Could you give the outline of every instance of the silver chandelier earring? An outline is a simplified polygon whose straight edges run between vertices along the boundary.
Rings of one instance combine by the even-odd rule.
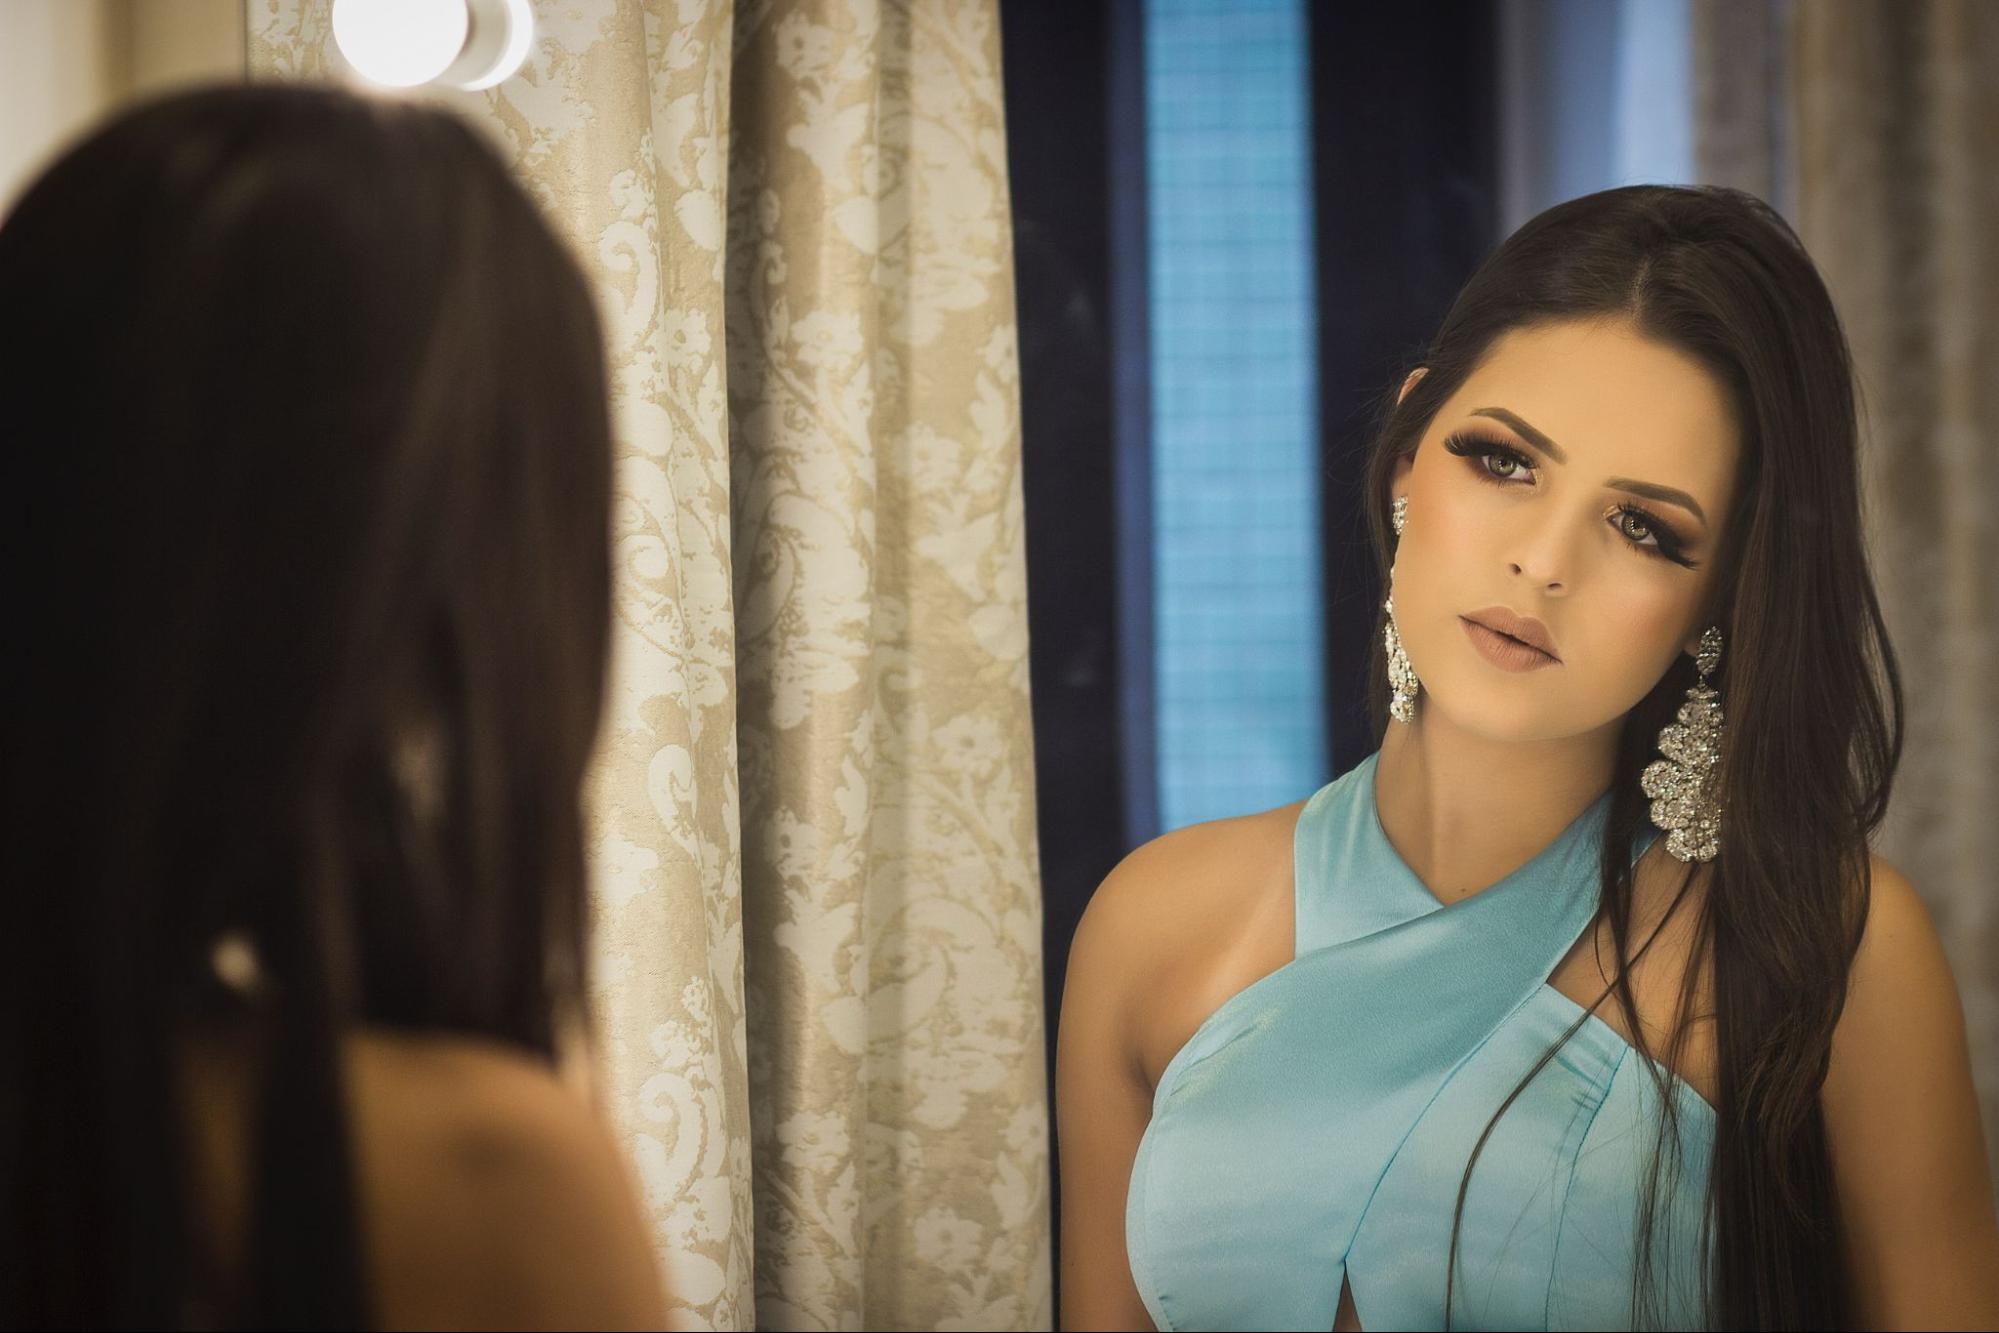
[[[1697,657],[1698,680],[1677,712],[1677,721],[1660,729],[1658,747],[1665,757],[1649,764],[1641,773],[1640,786],[1652,800],[1650,822],[1668,832],[1667,850],[1680,861],[1711,861],[1718,854],[1722,809],[1713,783],[1721,752],[1723,719],[1717,692],[1708,684],[1708,678],[1718,665],[1723,639],[1717,627],[1709,627],[1702,636]]]
[[[1389,711],[1391,718],[1404,723],[1412,723],[1414,719],[1414,705],[1420,683],[1404,650],[1395,624],[1392,591],[1385,603],[1387,618],[1385,633],[1388,671],[1391,688]],[[1406,526],[1409,499],[1405,496],[1395,500],[1391,508],[1391,521],[1394,532],[1399,536]]]

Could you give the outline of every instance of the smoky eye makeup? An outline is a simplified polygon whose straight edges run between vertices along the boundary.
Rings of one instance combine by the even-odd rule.
[[[1537,463],[1513,445],[1468,431],[1460,431],[1447,436],[1442,445],[1447,452],[1466,458],[1477,476],[1489,484],[1507,486],[1514,484],[1514,478],[1537,468]],[[1628,546],[1651,558],[1664,559],[1686,568],[1696,568],[1699,563],[1685,556],[1686,542],[1671,524],[1642,506],[1626,503],[1613,510],[1614,525]],[[1631,536],[1629,525],[1634,519],[1654,540],[1649,543]],[[1495,472],[1492,463],[1511,464],[1512,471]]]

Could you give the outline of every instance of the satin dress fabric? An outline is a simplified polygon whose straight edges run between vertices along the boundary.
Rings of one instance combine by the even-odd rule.
[[[1222,1003],[1166,1065],[1134,1163],[1126,1210],[1127,1257],[1139,1292],[1158,1329],[1331,1329],[1345,1278],[1364,1330],[1442,1329],[1451,1221],[1464,1168],[1481,1131],[1517,1082],[1584,1010],[1546,980],[1595,916],[1608,790],[1528,863],[1494,885],[1448,906],[1435,898],[1389,843],[1374,797],[1378,751],[1309,799],[1295,829],[1296,957]],[[1638,1205],[1665,1108],[1646,1063],[1609,1024],[1592,1014],[1496,1122],[1466,1190],[1450,1314],[1453,1329],[1605,1329],[1631,1327]],[[1656,1296],[1643,1322],[1673,1329],[1700,1327],[1701,1224],[1716,1113],[1697,1091],[1658,1066],[1680,1115],[1665,1143],[1651,1246]],[[1660,832],[1641,822],[1633,864]]]

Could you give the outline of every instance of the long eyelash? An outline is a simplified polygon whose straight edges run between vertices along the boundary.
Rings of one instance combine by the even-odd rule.
[[[1453,454],[1481,458],[1498,457],[1512,461],[1524,469],[1533,470],[1536,466],[1533,461],[1517,450],[1507,445],[1470,434],[1460,433],[1446,438],[1444,448]],[[1475,471],[1485,480],[1502,485],[1509,484],[1509,479],[1497,477],[1482,465],[1475,465]]]
[[[1674,535],[1669,526],[1649,511],[1640,506],[1626,504],[1619,507],[1617,514],[1634,516],[1643,522],[1658,542],[1658,547],[1646,547],[1636,543],[1641,550],[1669,559],[1688,568],[1694,568],[1699,563],[1684,556],[1682,544]]]
[[[1669,525],[1641,506],[1627,504],[1619,507],[1617,514],[1635,516],[1647,526],[1658,544],[1649,545],[1624,537],[1625,542],[1647,556],[1669,560],[1691,570],[1699,564],[1683,555],[1684,547]],[[1481,460],[1496,457],[1512,461],[1519,467],[1531,471],[1536,470],[1536,464],[1518,450],[1502,443],[1467,433],[1459,433],[1446,438],[1443,445],[1448,452]],[[1481,479],[1498,486],[1512,485],[1511,480],[1496,476],[1480,461],[1473,464],[1474,470]]]

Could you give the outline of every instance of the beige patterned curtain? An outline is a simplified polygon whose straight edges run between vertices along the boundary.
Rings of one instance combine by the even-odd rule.
[[[1990,1160],[1999,1171],[1999,781],[1999,391],[1999,5],[1986,0],[1860,0],[1797,4],[1702,0],[1696,11],[1704,176],[1796,202],[1786,210],[1826,276],[1853,345],[1864,410],[1864,471],[1870,544],[1909,704],[1907,747],[1878,851],[1906,872],[1934,914],[1962,993]]]
[[[1047,1329],[1051,1323],[1039,897],[1030,739],[1017,368],[996,1],[536,0],[537,42],[522,73],[484,94],[438,94],[491,133],[594,274],[610,346],[621,453],[615,525],[619,576],[614,685],[594,790],[599,1032],[604,1083],[641,1183],[679,1327]],[[325,0],[247,0],[251,72],[258,77],[343,77]]]

